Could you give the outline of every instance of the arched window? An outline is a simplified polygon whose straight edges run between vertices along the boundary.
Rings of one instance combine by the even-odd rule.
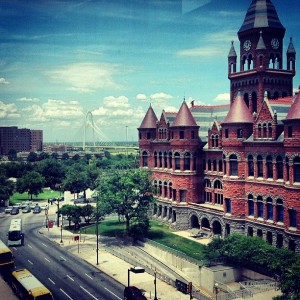
[[[259,177],[263,177],[263,159],[261,155],[258,155],[257,160],[257,176]]]
[[[219,160],[218,162],[218,166],[219,170],[217,171],[222,172],[223,170],[223,164],[222,160]]]
[[[164,152],[164,168],[167,168],[167,164],[168,158],[167,152]]]
[[[257,214],[258,218],[264,218],[264,208],[262,196],[258,196],[257,199]]]
[[[159,168],[162,168],[162,152],[159,152]]]
[[[164,182],[164,197],[167,198],[168,196],[168,186],[167,182]]]
[[[211,160],[208,160],[208,171],[211,171]]]
[[[172,169],[172,152],[169,152],[169,168]]]
[[[204,184],[205,187],[207,187],[211,188],[211,181],[209,179],[205,179]]]
[[[248,195],[248,212],[249,216],[254,216],[254,206],[253,195],[249,194],[251,195]]]
[[[219,145],[218,141],[219,137],[217,134],[215,137],[215,147],[217,148],[219,147],[218,143]]]
[[[261,138],[262,136],[262,131],[261,124],[258,124],[258,138]]]
[[[148,153],[145,151],[143,151],[142,154],[142,166],[144,167],[148,167]]]
[[[265,122],[263,125],[263,138],[267,138],[267,125]]]
[[[159,181],[158,195],[158,196],[162,196],[162,183],[163,182]]]
[[[226,169],[226,158],[224,154],[223,156],[223,170],[224,170],[223,172],[225,175],[227,170]]]
[[[235,154],[231,154],[229,158],[230,162],[230,176],[237,176],[238,174],[238,165],[237,156]]]
[[[287,177],[287,181],[291,180],[290,179],[290,175],[289,172],[290,174],[289,169],[289,160],[287,156],[286,158],[286,165]]]
[[[283,160],[281,156],[278,156],[276,159],[276,167],[277,175],[277,179],[283,179]]]
[[[254,164],[253,157],[254,156],[250,155],[248,157],[248,176],[254,176]]]
[[[175,170],[180,170],[180,155],[177,151],[174,155],[175,161]]]
[[[268,138],[272,138],[272,124],[270,123],[268,123]]]
[[[273,205],[272,200],[273,199],[269,198],[267,200],[267,220],[273,220]]]
[[[276,205],[277,221],[278,222],[282,222],[283,224],[284,220],[284,211],[283,200],[281,199],[277,199]]]
[[[190,154],[188,151],[186,154],[185,152],[184,159],[184,170],[189,171],[190,169]]]
[[[300,183],[300,157],[295,157],[297,158],[294,158],[293,164],[294,176],[294,182]]]
[[[172,183],[169,183],[169,199],[172,199],[173,198],[173,194]]]
[[[213,171],[217,171],[217,163],[215,159],[213,162]]]
[[[211,147],[214,148],[215,146],[215,139],[214,135],[211,135]]]
[[[268,155],[266,159],[267,174],[267,178],[269,178],[273,179],[273,165],[272,156]]]
[[[214,183],[214,189],[222,189],[222,184],[220,180],[216,180]]]
[[[155,150],[154,155],[154,167],[157,167],[157,153]]]

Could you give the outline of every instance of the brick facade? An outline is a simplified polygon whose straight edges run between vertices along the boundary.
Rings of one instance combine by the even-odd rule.
[[[287,69],[284,68],[282,43],[285,31],[279,20],[274,18],[276,11],[272,3],[260,0],[252,2],[238,35],[240,42],[240,71],[237,73],[237,58],[233,43],[228,58],[228,75],[231,85],[231,96],[230,107],[214,108],[222,114],[226,108],[225,118],[212,121],[206,137],[202,135],[201,122],[207,123],[207,116],[199,117],[204,110],[211,108],[196,107],[193,102],[189,109],[184,100],[178,114],[163,112],[158,120],[151,106],[139,128],[140,167],[152,169],[153,184],[156,188],[157,201],[153,210],[153,218],[178,229],[197,228],[212,235],[224,236],[236,232],[252,236],[259,236],[277,247],[286,247],[300,254],[300,94],[293,96],[292,92],[296,53],[291,40],[287,52]],[[260,22],[250,22],[256,15],[258,1],[260,6],[260,19],[262,13],[261,8],[265,6],[264,18],[268,18],[271,11],[273,20],[272,26],[259,26]]]

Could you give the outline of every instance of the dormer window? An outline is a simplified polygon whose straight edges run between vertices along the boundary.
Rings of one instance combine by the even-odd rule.
[[[238,130],[237,128],[237,137],[239,138],[243,138],[243,129],[239,128]]]
[[[292,126],[288,126],[288,137],[291,138],[293,134],[293,130]]]

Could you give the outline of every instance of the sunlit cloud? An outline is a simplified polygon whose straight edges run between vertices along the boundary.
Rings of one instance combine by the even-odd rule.
[[[1,101],[0,102],[0,118],[16,118],[20,117],[20,115],[18,111],[18,109],[16,105],[12,103],[11,104],[7,104]]]
[[[214,101],[221,101],[225,102],[225,101],[229,103],[230,99],[230,93],[221,93],[223,94],[219,94],[215,97]]]
[[[21,97],[23,98],[18,98],[17,101],[22,102],[33,102],[35,103],[40,101],[40,99],[38,98],[33,98]]]
[[[0,79],[0,84],[4,84],[5,85],[11,83],[4,78],[2,76]]]
[[[223,53],[221,49],[218,47],[203,47],[199,48],[195,48],[182,50],[177,52],[178,57],[179,56],[192,57],[211,57],[222,54]]]

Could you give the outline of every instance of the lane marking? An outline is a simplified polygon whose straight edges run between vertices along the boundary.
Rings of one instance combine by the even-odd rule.
[[[104,289],[110,293],[118,299],[122,300],[122,298],[118,297],[118,296],[108,289],[104,287]]]
[[[48,278],[49,281],[54,285],[55,285],[55,282],[50,278]]]
[[[44,259],[50,263],[50,260],[45,257]]]
[[[29,259],[28,262],[32,265],[33,265],[33,261],[32,263]]]
[[[71,300],[72,300],[74,299],[70,297],[65,291],[60,288],[60,291],[67,297]]]
[[[33,247],[29,244],[28,243],[28,247],[32,249]]]
[[[70,280],[74,281],[75,280],[68,275],[66,275]]]
[[[98,300],[98,298],[97,298],[87,290],[83,287],[81,285],[80,288],[86,292],[88,294],[94,299]]]
[[[86,273],[85,274],[86,276],[92,280],[94,279],[89,275]]]
[[[61,259],[65,261],[67,260],[63,257],[61,256],[60,256]]]
[[[41,243],[44,247],[48,247],[46,244],[42,243]]]

